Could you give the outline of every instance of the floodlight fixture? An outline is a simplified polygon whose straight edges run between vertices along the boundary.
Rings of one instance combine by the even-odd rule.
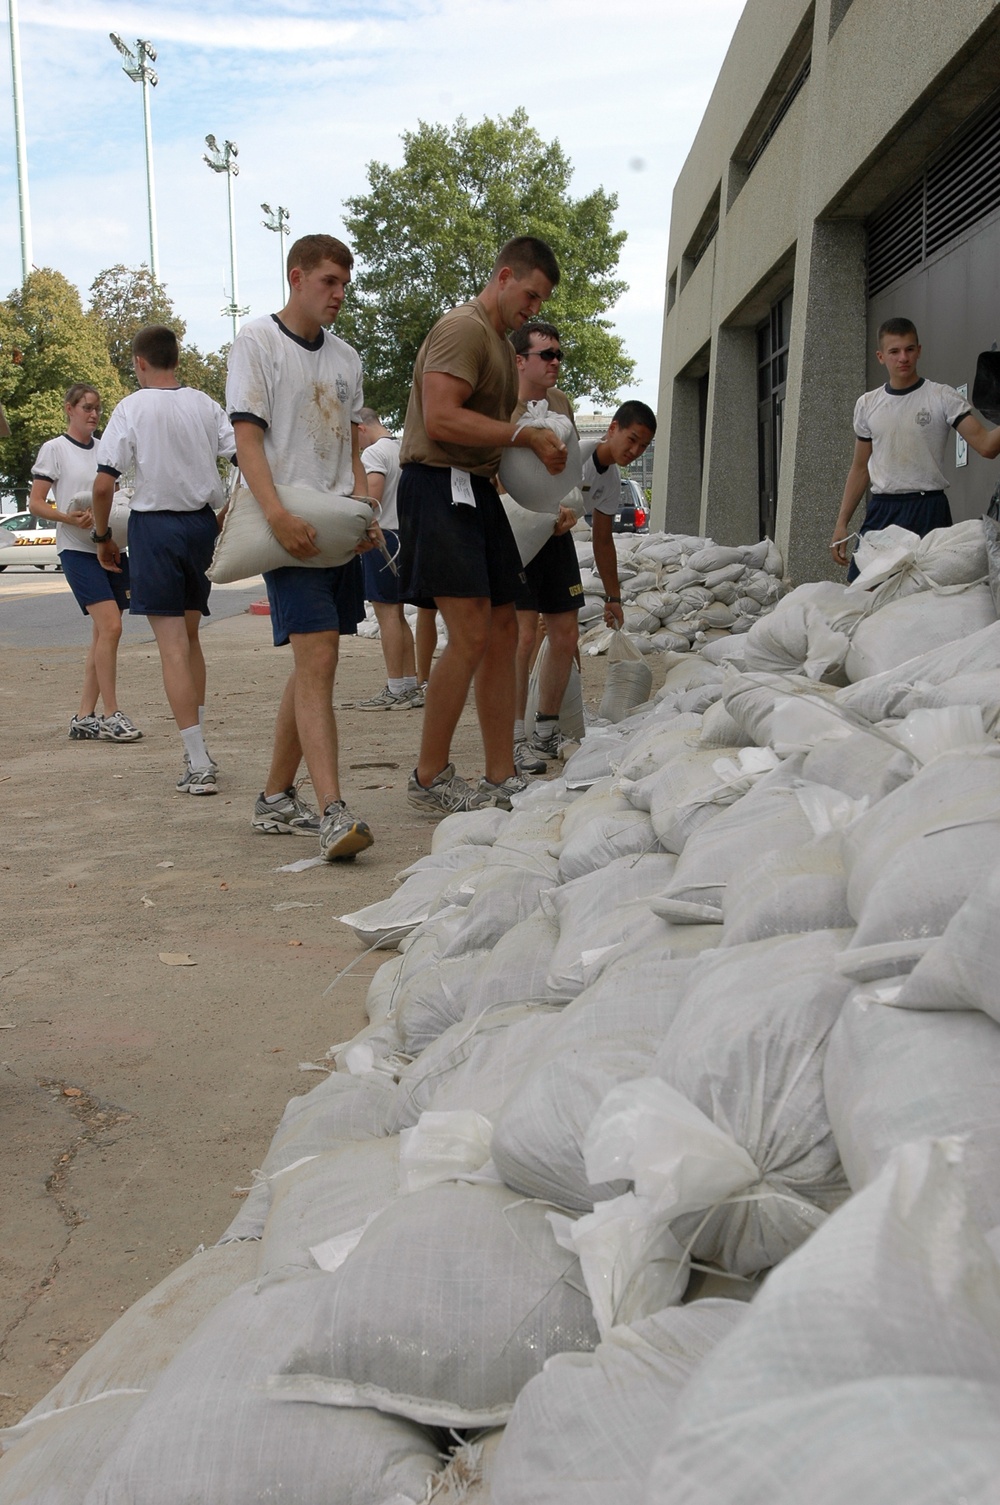
[[[249,312],[248,307],[239,306],[235,227],[233,181],[239,173],[239,166],[237,162],[238,148],[235,142],[226,139],[221,149],[214,135],[210,134],[204,138],[209,151],[203,155],[203,160],[213,172],[225,174],[227,178],[232,300],[221,311],[224,316],[231,318],[234,341],[238,332],[239,320]]]
[[[15,134],[22,271],[22,281],[26,281],[32,269],[32,247],[26,145],[24,122],[18,20],[16,0],[8,0],[13,106]]]
[[[289,210],[280,204],[275,211],[269,204],[262,202],[260,206],[267,217],[262,223],[263,227],[278,234],[280,270],[282,295],[281,300],[283,306],[286,301],[286,284],[285,261],[282,237],[291,234],[288,224]]]
[[[150,257],[150,270],[154,284],[159,284],[158,256],[149,100],[149,88],[158,85],[158,76],[151,65],[157,58],[156,50],[147,39],[137,39],[134,53],[118,33],[110,32],[110,39],[117,50],[124,59],[123,72],[134,82],[140,83],[142,88]]]

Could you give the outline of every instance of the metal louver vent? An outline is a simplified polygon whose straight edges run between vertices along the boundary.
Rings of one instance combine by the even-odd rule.
[[[996,103],[961,134],[888,209],[870,220],[868,227],[868,294],[873,296],[924,261],[1000,205],[1000,101]]]

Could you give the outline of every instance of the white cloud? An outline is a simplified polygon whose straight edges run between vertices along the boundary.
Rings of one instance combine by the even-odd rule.
[[[160,82],[151,99],[162,277],[194,340],[212,349],[227,337],[222,286],[229,273],[224,185],[200,163],[205,132],[239,141],[241,174],[235,185],[241,298],[257,314],[274,307],[278,295],[277,238],[261,228],[260,200],[287,205],[293,232],[342,229],[342,200],[366,187],[365,166],[370,159],[400,161],[399,135],[419,122],[510,113],[520,103],[546,140],[557,136],[576,167],[571,191],[582,195],[600,184],[619,195],[618,226],[629,232],[621,273],[631,285],[613,317],[639,367],[635,390],[655,401],[660,348],[663,284],[672,187],[718,73],[743,0],[633,0],[626,14],[610,13],[605,0],[553,0],[529,11],[517,0],[407,0],[339,7],[335,18],[324,0],[216,0],[201,9],[189,3],[21,0],[21,35],[36,264],[55,265],[85,290],[102,266],[148,259],[140,91],[124,77],[106,32],[148,37],[157,47]],[[0,291],[20,280],[13,148],[0,161]],[[10,139],[10,100],[0,98],[0,139]]]

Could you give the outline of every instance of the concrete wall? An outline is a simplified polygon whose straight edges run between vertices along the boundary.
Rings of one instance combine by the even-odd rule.
[[[996,89],[1000,76],[1000,0],[814,0],[748,0],[710,102],[674,191],[667,274],[674,277],[675,297],[665,317],[659,398],[659,435],[653,481],[653,525],[689,528],[697,505],[699,525],[722,541],[747,541],[757,535],[757,417],[755,328],[778,298],[794,290],[776,533],[794,580],[840,575],[829,558],[828,544],[853,446],[851,417],[856,396],[867,387],[870,338],[864,264],[866,216],[893,195]],[[749,175],[743,159],[801,58],[811,31],[811,73]],[[1000,280],[995,237],[986,248],[972,235],[965,257],[975,262],[978,307]],[[719,232],[685,284],[681,264],[721,184]],[[963,275],[960,257],[934,277],[926,268],[906,291],[917,306],[942,297],[946,279]],[[697,378],[706,367],[709,373],[704,463],[700,451]],[[969,357],[952,352],[949,364],[964,368]]]

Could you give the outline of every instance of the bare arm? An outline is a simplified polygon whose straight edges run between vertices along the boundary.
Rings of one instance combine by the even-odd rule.
[[[93,530],[100,535],[108,531],[115,488],[115,477],[99,471],[94,478],[92,497]],[[120,552],[113,539],[97,546],[98,559],[106,570],[113,573],[120,573]]]
[[[283,548],[297,559],[307,559],[318,554],[315,529],[304,520],[286,509],[278,496],[264,449],[265,432],[259,425],[248,421],[238,421],[234,423],[238,463],[247,486],[263,512],[268,525]]]
[[[550,473],[558,474],[565,468],[567,448],[552,430],[527,427],[520,430],[515,438],[513,423],[493,419],[462,406],[472,394],[472,387],[466,382],[442,372],[431,371],[423,374],[422,391],[424,424],[428,437],[440,443],[488,448],[503,447],[531,447]]]
[[[613,517],[609,514],[594,510],[592,517],[592,541],[595,565],[600,576],[606,595],[620,598],[617,555],[613,539]],[[619,600],[605,603],[604,620],[608,626],[622,627],[624,622],[623,608]]]
[[[974,416],[969,415],[958,423],[956,430],[978,454],[987,459],[994,459],[1000,456],[1000,426],[987,430]]]
[[[48,501],[50,482],[43,478],[34,478],[28,500],[28,511],[33,515],[48,521],[66,524],[83,529],[89,530],[93,524],[92,512],[88,509],[71,513],[62,512],[53,502]]]
[[[869,484],[868,464],[872,451],[872,443],[868,440],[856,439],[853,460],[847,477],[830,548],[836,562],[845,567],[849,561],[847,543],[852,518]]]

